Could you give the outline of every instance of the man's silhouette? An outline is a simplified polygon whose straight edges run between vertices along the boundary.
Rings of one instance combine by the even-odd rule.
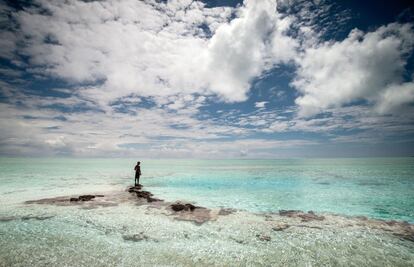
[[[141,173],[140,162],[138,161],[134,169],[135,169],[135,186],[139,185],[139,180]]]

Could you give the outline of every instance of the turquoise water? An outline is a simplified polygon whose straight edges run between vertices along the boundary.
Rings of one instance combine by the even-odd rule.
[[[227,207],[256,212],[270,212],[285,209],[312,210],[318,212],[329,212],[347,215],[362,215],[374,218],[402,220],[414,222],[414,158],[359,158],[357,159],[297,159],[275,160],[142,160],[142,173],[141,181],[152,193],[165,199],[173,201],[179,199],[190,201],[206,207]],[[0,158],[0,198],[3,203],[17,203],[32,199],[122,189],[133,183],[133,169],[135,160],[127,159],[44,159]]]
[[[177,219],[175,214],[166,207],[141,203],[124,189],[133,183],[135,159],[46,159],[0,158],[0,266],[239,266],[414,266],[414,226],[337,215],[361,215],[373,218],[414,222],[414,158],[247,160],[142,160],[142,184],[157,197],[170,201],[181,200],[189,201],[212,209],[210,220],[201,225]],[[26,200],[31,200],[102,192],[110,205],[98,206],[99,201],[72,204],[67,201],[63,205],[45,204],[24,204]],[[281,209],[312,210],[324,216],[323,220],[303,221],[299,219],[280,216],[274,212]],[[235,208],[239,210],[229,215],[219,215],[217,207]],[[274,231],[282,224],[289,225],[287,229]]]

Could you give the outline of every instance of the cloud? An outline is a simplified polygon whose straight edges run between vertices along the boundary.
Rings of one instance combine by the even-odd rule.
[[[207,8],[201,1],[171,1],[165,2],[127,0],[123,1],[54,1],[38,0],[36,8],[29,8],[14,14],[19,30],[19,40],[15,41],[15,49],[29,60],[32,73],[56,77],[73,84],[89,84],[77,89],[78,93],[104,106],[110,101],[133,94],[145,97],[167,97],[172,95],[185,94],[218,95],[219,99],[230,102],[245,100],[252,80],[276,64],[285,63],[293,59],[296,54],[296,41],[286,35],[291,23],[289,16],[282,18],[276,11],[276,3],[270,0],[262,1],[245,1],[243,5],[235,9],[228,7]],[[232,14],[237,16],[229,21]]]
[[[394,97],[393,103],[386,103],[385,96],[396,92],[401,84],[407,55],[413,50],[413,33],[411,24],[390,24],[367,34],[355,29],[343,41],[319,42],[318,28],[312,27],[316,20],[310,12],[311,8],[308,4],[300,2],[305,8],[296,12],[285,0],[278,3],[292,15],[278,13],[276,1],[245,1],[242,6],[235,9],[228,7],[207,8],[201,1],[169,1],[165,3],[149,1],[73,1],[67,2],[38,0],[38,8],[29,8],[13,15],[19,26],[19,40],[8,38],[12,43],[20,41],[23,45],[4,50],[9,54],[15,49],[29,58],[31,72],[43,75],[52,75],[74,84],[90,84],[86,86],[77,86],[76,93],[84,98],[94,102],[106,110],[109,103],[133,95],[152,98],[163,103],[172,96],[180,98],[185,95],[214,95],[226,102],[245,101],[253,79],[281,64],[295,63],[298,69],[292,85],[301,93],[295,102],[299,107],[300,115],[307,116],[317,114],[330,107],[337,107],[361,100],[377,105],[377,111],[386,112],[402,104]],[[318,17],[325,17],[334,6],[318,3]],[[177,110],[185,104],[177,100],[169,104],[169,108]],[[291,36],[291,29],[299,25],[300,32],[296,39]],[[294,14],[309,17],[307,23],[293,16]]]
[[[198,120],[186,113],[182,114],[174,113],[155,107],[150,109],[135,107],[138,116],[127,113],[119,113],[113,112],[104,114],[96,111],[70,112],[64,113],[48,108],[39,109],[38,105],[44,104],[33,98],[26,98],[19,109],[12,104],[0,103],[0,125],[2,132],[0,139],[0,147],[3,154],[8,155],[67,155],[83,157],[103,156],[108,157],[130,156],[151,157],[199,157],[203,158],[232,157],[240,157],[240,151],[248,151],[247,157],[265,156],[270,157],[273,149],[287,149],[294,147],[314,145],[314,141],[296,139],[286,141],[255,138],[247,138],[252,130],[246,128],[233,126],[217,123],[209,119]]]
[[[332,29],[338,26],[327,19],[332,7],[300,0],[276,2],[269,0],[258,1],[248,0],[237,7],[208,7],[201,1],[138,1],[132,0],[80,1],[36,0],[35,4],[18,12],[9,8],[2,10],[10,26],[1,31],[1,56],[16,66],[0,68],[0,76],[9,78],[0,82],[2,101],[0,105],[0,154],[13,155],[132,156],[159,157],[265,157],[298,155],[309,147],[316,150],[323,145],[319,141],[349,142],[354,136],[363,142],[377,143],[396,136],[401,141],[414,132],[410,105],[414,99],[413,79],[406,72],[407,57],[413,52],[413,32],[411,24],[391,24],[367,33],[355,30],[341,41],[325,41],[321,28]],[[263,79],[279,72],[292,71],[291,75],[283,75],[283,82],[271,84]],[[253,81],[264,95],[259,97],[251,86]],[[286,13],[281,12],[282,2],[291,6]],[[43,88],[57,81],[62,88]],[[293,75],[293,88],[284,86]],[[338,19],[341,23],[347,18],[341,13]],[[26,79],[26,83],[16,83],[16,79]],[[305,8],[293,8],[298,3]],[[400,112],[403,105],[408,111]],[[262,86],[255,82],[262,79]],[[246,100],[250,102],[232,104]]]
[[[207,41],[200,28],[203,23],[222,24],[226,22],[230,13],[228,8],[214,8],[206,10],[201,2],[185,1],[170,1],[166,3],[159,3],[151,1],[72,1],[68,2],[39,0],[38,5],[47,12],[39,13],[39,8],[27,9],[16,14],[20,32],[25,44],[19,52],[28,57],[34,73],[54,76],[74,84],[97,84],[93,86],[78,87],[79,93],[103,105],[117,98],[134,93],[141,96],[166,96],[182,93],[190,93],[203,92],[206,83],[200,71],[203,61],[202,57],[207,49]]]
[[[345,104],[349,104],[354,101],[363,100],[375,105],[379,105],[381,110],[385,112],[389,105],[386,95],[396,95],[397,91],[406,95],[410,95],[399,90],[411,91],[407,87],[412,87],[412,83],[402,85],[407,57],[412,51],[414,43],[414,33],[411,24],[398,24],[394,23],[379,28],[375,31],[366,33],[355,29],[342,41],[320,43],[312,47],[307,48],[298,62],[297,78],[291,83],[302,95],[295,100],[300,109],[300,114],[304,116],[313,115],[332,107],[339,107]],[[408,101],[394,96],[392,105],[397,106]]]
[[[259,76],[265,70],[269,69],[275,65],[288,62],[293,59],[296,54],[296,50],[297,44],[295,40],[287,36],[286,32],[289,28],[291,22],[289,17],[281,18],[276,11],[276,2],[272,1],[250,1],[244,1],[245,6],[239,10],[239,17],[233,20],[228,24],[221,25],[209,42],[208,53],[207,59],[208,63],[207,67],[211,73],[211,78],[209,82],[211,90],[221,95],[226,99],[230,101],[239,101],[246,100],[246,93],[249,91],[252,78]]]
[[[264,101],[260,102],[255,102],[255,107],[258,108],[264,108],[265,106],[268,102],[267,101]]]
[[[389,86],[382,92],[381,92],[378,100],[377,111],[380,113],[385,113],[395,111],[393,110],[398,109],[403,105],[408,104],[414,102],[414,82],[406,82],[408,83],[397,84],[393,84]]]

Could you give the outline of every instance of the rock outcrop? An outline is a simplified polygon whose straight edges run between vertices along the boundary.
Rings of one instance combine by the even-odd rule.
[[[102,195],[82,195],[80,196],[76,198],[77,197],[70,198],[70,200],[71,202],[76,201],[89,201],[95,198],[96,197],[105,197]]]
[[[197,208],[201,208],[196,206],[195,206],[189,203],[184,204],[180,203],[173,203],[175,204],[171,204],[170,207],[172,210],[176,212],[181,211],[193,211]]]
[[[96,198],[102,198],[105,196],[103,195],[81,195],[77,197],[62,197],[46,198],[37,200],[33,200],[25,201],[25,204],[52,204],[64,206],[77,204],[80,202],[88,202],[95,199]]]
[[[213,220],[213,215],[211,214],[211,210],[188,203],[183,203],[179,202],[171,203],[165,202],[160,199],[154,198],[152,193],[148,191],[144,191],[142,185],[138,185],[136,186],[130,187],[126,190],[131,194],[135,194],[138,199],[146,200],[147,203],[156,202],[160,202],[155,206],[160,207],[164,207],[168,210],[172,211],[171,215],[177,220],[187,221],[191,221],[197,225],[200,225],[208,221]],[[214,219],[216,219],[217,215],[214,215]]]
[[[135,185],[137,186],[130,187],[128,190],[128,192],[137,194],[135,195],[140,199],[144,199],[148,202],[162,202],[163,200],[155,198],[153,198],[153,194],[151,192],[145,191],[142,190],[143,186],[141,185]]]

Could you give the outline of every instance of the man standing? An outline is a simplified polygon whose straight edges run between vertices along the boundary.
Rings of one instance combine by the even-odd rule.
[[[134,169],[135,169],[135,186],[139,185],[139,180],[141,173],[140,165],[140,161],[138,161]]]

